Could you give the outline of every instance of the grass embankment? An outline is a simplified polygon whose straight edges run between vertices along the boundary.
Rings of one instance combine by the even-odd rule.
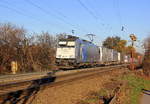
[[[150,80],[146,80],[146,79],[140,77],[133,74],[129,74],[131,75],[126,75],[122,77],[121,78],[122,81],[126,81],[127,83],[126,87],[122,90],[125,91],[122,93],[125,93],[126,97],[125,101],[124,99],[124,104],[138,104],[139,102],[140,97],[142,89],[150,89]]]
[[[87,94],[86,99],[82,100],[81,99],[78,103],[77,101],[77,104],[108,104],[111,100],[119,88],[122,84],[122,82],[114,80],[116,79],[114,78],[111,79],[107,82],[103,84],[103,88],[102,86],[101,89],[98,91],[92,91]]]
[[[111,81],[106,83],[107,84],[104,84],[103,88],[96,92],[92,92],[88,94],[86,99],[80,101],[76,104],[99,104],[104,101],[105,103],[103,104],[108,104],[109,100],[113,97],[116,92],[115,93],[116,88],[122,84],[118,97],[120,104],[138,104],[139,102],[140,97],[142,89],[148,89],[149,91],[150,87],[150,80],[147,80],[132,73],[129,73],[122,76],[119,76],[111,79]]]

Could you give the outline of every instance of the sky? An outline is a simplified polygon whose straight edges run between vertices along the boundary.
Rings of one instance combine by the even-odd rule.
[[[149,21],[150,15],[150,0],[0,0],[0,23],[5,23],[9,22],[18,26],[22,26],[30,33],[34,32],[39,33],[42,31],[47,31],[54,35],[58,33],[65,33],[72,34],[71,31],[74,30],[74,35],[78,36],[82,38],[87,39],[86,34],[95,34],[94,41],[96,44],[100,44],[106,38],[109,36],[119,36],[123,39],[128,40],[130,45],[130,41],[129,35],[134,34],[137,36],[138,40],[137,44],[138,50],[142,51],[140,46],[143,41],[148,35],[150,32],[150,19]],[[123,31],[120,31],[123,25]]]

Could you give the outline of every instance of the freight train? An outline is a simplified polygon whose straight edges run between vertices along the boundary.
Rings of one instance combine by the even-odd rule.
[[[120,53],[112,49],[109,49],[104,47],[100,47],[94,44],[93,43],[86,40],[81,39],[78,37],[68,35],[67,38],[65,38],[59,39],[57,46],[56,55],[56,65],[61,68],[68,68],[73,67],[71,68],[82,67],[93,66],[107,64],[117,63],[121,63],[122,59],[122,57]]]

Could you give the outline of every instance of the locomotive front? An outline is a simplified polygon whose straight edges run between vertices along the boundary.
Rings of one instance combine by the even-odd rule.
[[[56,65],[62,67],[60,66],[67,67],[74,66],[76,59],[75,61],[76,55],[75,54],[76,50],[75,52],[76,46],[75,47],[76,43],[76,39],[60,39],[57,46],[56,55]]]

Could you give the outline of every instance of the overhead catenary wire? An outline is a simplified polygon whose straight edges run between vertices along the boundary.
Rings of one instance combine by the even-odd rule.
[[[104,22],[103,16],[99,13],[100,12],[96,10],[94,6],[93,6],[91,2],[90,1],[90,5],[86,6],[90,8],[89,9],[93,11],[93,12],[97,18],[98,23],[99,21],[102,27],[103,25],[104,29],[102,29],[106,31],[103,31],[104,33],[105,34],[108,28],[106,24]],[[101,21],[102,22],[100,22],[100,21]]]
[[[82,7],[95,19],[98,20],[98,17],[85,5],[81,0],[77,0]]]
[[[103,20],[100,15],[99,17],[98,14],[94,8],[90,8],[84,4],[81,0],[77,0],[82,7],[90,14],[93,18],[103,26],[104,26],[104,23],[103,23],[98,20],[104,21]]]
[[[51,8],[52,11],[55,11],[55,13],[65,20],[69,21],[70,20],[71,21],[69,17],[65,15],[61,12],[58,10]],[[88,33],[88,31],[84,28],[79,25],[79,24],[75,24],[73,25],[77,27],[81,29],[79,30],[81,30]]]
[[[118,0],[113,0],[114,8],[116,11],[116,16],[117,16],[120,27],[121,30],[122,27],[122,19],[120,11],[119,2]]]
[[[92,0],[92,2],[87,3],[89,4],[88,7],[90,7],[91,11],[92,10],[99,20],[104,21],[104,19],[102,15],[102,13],[101,13],[95,9],[97,8],[92,4],[94,4],[96,3]],[[89,1],[90,0],[88,0],[88,1]],[[99,10],[100,10],[100,9],[99,8]]]
[[[1,1],[1,3],[3,3],[7,4],[7,5],[0,4],[0,7],[5,8],[14,12],[25,17],[35,21],[36,22],[43,23],[40,18],[38,18],[32,15],[29,15],[29,12],[27,15],[24,11],[23,13],[20,8],[18,9],[17,7],[13,6],[14,7],[7,6],[8,4],[12,4],[6,1]],[[48,21],[45,21],[45,23],[47,23],[56,27],[62,29],[63,27],[59,25],[59,26]]]
[[[45,9],[44,9],[38,5],[29,0],[24,0],[24,1],[33,6],[37,8],[43,12],[48,15],[51,15],[52,17],[52,15],[56,17],[57,19],[62,21],[65,22],[65,23],[70,25],[73,26],[73,25],[65,21],[59,17],[54,14],[53,14],[49,11],[48,11]]]
[[[104,34],[111,34],[112,30],[112,27],[114,26],[110,26],[109,22],[108,24],[103,24],[105,25],[104,29],[105,28]],[[99,13],[97,13],[96,9],[94,9],[95,7],[94,5],[93,8],[92,8],[95,13],[96,11],[96,14],[100,15],[99,14]],[[94,2],[94,3],[98,1],[99,0],[90,0]],[[102,17],[102,13],[103,14],[102,12],[100,16],[96,16],[98,17]],[[90,3],[90,6],[92,6],[92,3]],[[104,21],[105,21],[103,18],[101,19]],[[101,10],[99,8],[99,11],[98,12]],[[120,28],[120,30],[121,30],[121,29]]]
[[[40,5],[36,4],[30,0],[23,0],[25,1],[29,4],[37,8],[47,15],[49,15],[54,17],[58,20],[65,23],[66,24],[74,28],[74,29],[83,31],[83,30],[80,29],[82,28],[77,27],[73,24],[67,21],[59,16],[56,15],[56,14],[49,11],[41,7]],[[62,14],[61,13],[61,15],[62,15]],[[63,17],[64,17],[64,16],[63,15]],[[85,32],[86,31],[84,31],[84,32]]]
[[[102,9],[98,9],[98,11],[95,9],[93,9],[97,6],[93,6],[91,2],[90,5],[92,8],[91,8],[95,13],[100,20],[102,21],[102,25],[104,26],[104,31],[105,29],[104,34],[110,34],[110,33],[112,30],[112,26],[109,26],[111,25],[104,20],[106,19],[104,19],[102,14],[104,13],[100,13],[98,12]],[[93,4],[98,1],[96,0],[90,0],[94,3]],[[102,12],[102,11],[101,10],[101,12]]]
[[[116,15],[118,19],[119,26],[120,34],[122,34],[122,38],[123,37],[129,38],[129,33],[127,32],[127,28],[123,22],[123,21],[120,9],[119,0],[113,0],[114,10],[116,10]]]
[[[127,28],[123,22],[123,21],[120,9],[119,0],[113,0],[114,5],[114,9],[116,9],[116,13],[118,20],[118,22],[120,26],[120,28],[119,28],[122,33],[123,37],[126,36],[124,37],[129,36],[124,34],[130,34],[126,31],[128,31]]]
[[[5,5],[0,4],[0,7],[3,8],[10,10],[14,12],[27,18],[31,18],[32,17],[28,16],[21,12],[15,9]],[[32,18],[32,20],[37,21],[37,20]]]
[[[94,13],[91,9],[89,9],[81,0],[77,0],[78,2],[93,17],[96,22],[98,22],[97,27],[98,29],[101,29],[101,27],[99,26],[99,20],[97,16]],[[102,23],[101,24],[103,26]],[[99,28],[98,27],[99,27]]]
[[[26,15],[22,12],[21,12],[18,10],[8,6],[0,4],[0,7],[2,7],[10,10],[16,12],[16,13],[21,15],[32,19],[35,20],[32,16],[28,15],[29,16]]]
[[[100,16],[98,16],[98,14],[94,8],[90,8],[89,7],[85,5],[85,3],[80,0],[77,0],[80,5],[92,16],[97,23],[96,25],[97,25],[97,28],[102,30],[102,27],[104,27],[106,25],[102,21],[105,21],[102,18],[100,18]],[[103,31],[105,35],[106,34],[106,29],[105,29],[105,31]],[[99,20],[101,20],[99,21]],[[103,26],[101,27],[101,26]],[[101,21],[101,22],[100,21]],[[99,28],[98,27],[99,27]],[[106,27],[105,27],[106,28]]]
[[[10,6],[5,7],[7,6],[3,5],[6,6],[2,8],[6,8],[20,15],[22,15],[29,18],[33,20],[34,18],[34,21],[42,23],[43,19],[42,21],[40,17],[39,19],[36,15],[36,18],[33,13],[33,16],[32,13],[27,13],[26,15],[26,12],[21,12],[23,11],[27,11],[25,9],[21,8],[20,9],[17,5],[16,7],[14,4],[12,9]],[[55,24],[54,24],[49,21],[45,21],[46,24],[49,24],[55,27],[50,27],[52,28],[57,27],[55,28],[63,29],[64,28],[65,30],[64,26],[61,25],[56,23],[55,21]],[[59,16],[63,16],[61,17],[68,19],[67,16],[63,15],[64,14],[58,11],[56,11],[54,12],[61,15]],[[6,0],[2,0],[1,3],[9,5],[7,4],[10,4],[12,7],[12,3],[10,3],[10,2]],[[79,28],[81,30],[87,33],[88,33],[86,29],[82,28],[83,29]],[[70,30],[72,29],[71,27]]]
[[[101,21],[101,25],[103,26],[107,24],[104,23],[104,19],[101,12],[100,14],[99,11],[96,10],[95,6],[93,6],[91,2],[90,1],[90,5],[88,5],[89,9],[90,9],[94,12],[92,13],[96,15],[94,16],[98,17],[96,18]],[[92,0],[94,3],[93,4],[96,3]]]

